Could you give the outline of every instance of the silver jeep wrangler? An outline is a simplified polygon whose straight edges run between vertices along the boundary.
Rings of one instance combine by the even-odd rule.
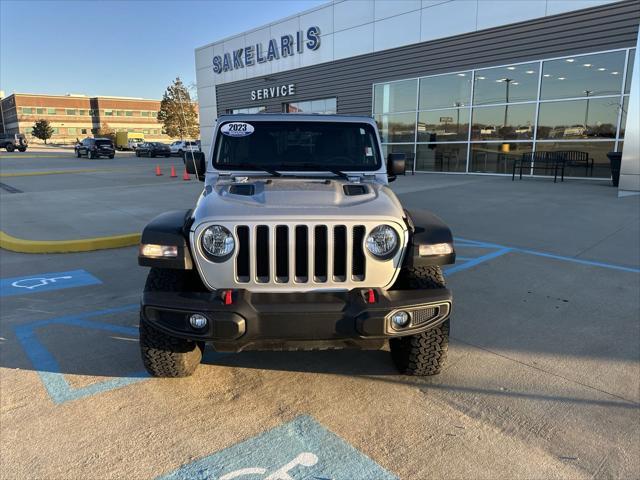
[[[200,363],[206,342],[218,351],[235,352],[246,350],[355,348],[380,349],[388,342],[393,362],[403,374],[432,375],[441,372],[447,351],[452,295],[446,288],[441,266],[456,261],[451,231],[438,217],[424,210],[406,211],[387,184],[405,171],[404,154],[389,154],[385,162],[375,121],[368,117],[258,114],[222,116],[218,119],[208,160],[201,151],[185,155],[186,169],[205,183],[194,210],[166,212],[153,220],[143,231],[139,253],[139,264],[150,268],[141,303],[140,346],[145,367],[153,376],[174,377],[190,375]]]

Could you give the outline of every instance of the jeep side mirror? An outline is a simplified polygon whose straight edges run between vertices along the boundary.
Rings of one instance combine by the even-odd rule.
[[[406,154],[402,153],[389,153],[387,161],[387,172],[389,181],[395,181],[397,175],[404,175],[405,173]]]
[[[197,151],[195,152],[183,152],[183,158],[187,172],[188,173],[197,175],[198,180],[204,181],[205,177],[206,169],[206,164],[205,153]]]

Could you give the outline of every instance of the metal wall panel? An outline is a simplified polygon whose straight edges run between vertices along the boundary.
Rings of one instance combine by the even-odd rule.
[[[283,102],[338,97],[338,114],[371,114],[373,83],[495,65],[633,46],[636,42],[640,17],[636,0],[630,0],[593,8],[452,37],[344,59],[326,63],[220,85],[216,86],[218,114],[223,114],[226,109],[262,105],[266,106],[268,112],[281,112]],[[296,84],[296,94],[290,97],[251,101],[250,90],[291,83]]]

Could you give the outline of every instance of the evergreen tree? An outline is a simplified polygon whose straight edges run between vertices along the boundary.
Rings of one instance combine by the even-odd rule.
[[[188,139],[197,138],[199,135],[199,129],[198,118],[195,106],[192,102],[188,89],[184,85],[178,76],[167,89],[163,96],[159,113],[157,118],[163,125],[163,133],[173,138]]]

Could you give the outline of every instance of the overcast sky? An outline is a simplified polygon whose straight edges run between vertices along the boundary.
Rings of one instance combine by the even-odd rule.
[[[324,3],[327,0],[218,0],[184,1],[164,0],[56,1],[0,0],[0,89],[8,95],[14,92],[55,94],[78,93],[93,95],[133,96],[159,99],[170,81],[178,75],[188,84],[195,82],[194,48],[233,35]]]

